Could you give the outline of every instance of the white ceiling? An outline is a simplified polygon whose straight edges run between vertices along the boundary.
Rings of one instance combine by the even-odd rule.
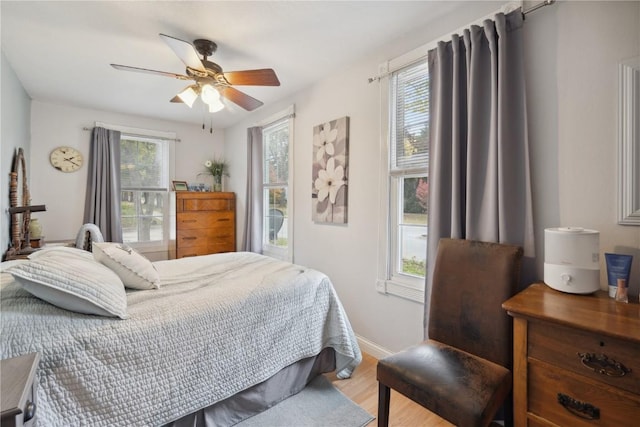
[[[413,1],[249,1],[97,1],[64,2],[2,1],[0,5],[2,50],[31,98],[35,100],[193,123],[202,123],[203,112],[198,101],[191,110],[184,104],[169,103],[170,99],[185,86],[186,82],[160,76],[114,70],[108,64],[115,63],[181,74],[185,72],[184,65],[158,35],[162,33],[190,42],[198,38],[210,39],[218,43],[218,51],[209,59],[221,65],[225,71],[265,68],[274,68],[281,82],[280,87],[235,87],[269,105],[287,97],[354,60],[371,53],[380,46],[463,5],[457,2]],[[213,115],[213,127],[224,128],[246,117],[248,113],[233,104],[231,107]]]

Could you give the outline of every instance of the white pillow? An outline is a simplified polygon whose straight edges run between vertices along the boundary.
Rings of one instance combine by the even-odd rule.
[[[92,253],[84,250],[73,247],[67,246],[55,246],[45,245],[45,247],[34,252],[27,257],[31,260],[33,260],[52,255],[60,255],[64,256],[89,259],[93,259]]]
[[[155,268],[147,258],[140,254],[130,247],[121,243],[97,243],[93,242],[92,248],[95,259],[108,267],[118,275],[126,287],[140,290],[157,289],[160,287],[160,282],[159,275]]]
[[[70,257],[62,253],[52,254],[32,260],[20,262],[6,270],[16,278],[23,288],[35,296],[59,307],[75,312],[127,319],[127,304],[126,293],[122,282],[117,275],[108,268],[92,259],[80,257]]]

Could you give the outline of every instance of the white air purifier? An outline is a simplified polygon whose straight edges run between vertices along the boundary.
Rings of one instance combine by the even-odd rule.
[[[563,292],[577,294],[590,294],[600,289],[599,237],[599,232],[595,230],[590,230],[578,227],[545,228],[545,244],[544,282],[552,288]]]

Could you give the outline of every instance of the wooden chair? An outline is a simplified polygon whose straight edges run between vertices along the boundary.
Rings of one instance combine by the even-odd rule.
[[[377,378],[379,382],[378,426],[387,427],[389,419],[390,389],[395,390],[443,418],[460,427],[490,425],[496,413],[505,402],[505,425],[512,425],[512,411],[511,393],[512,381],[512,322],[500,305],[515,293],[519,279],[522,249],[516,246],[464,240],[442,239],[439,243],[429,307],[429,339],[404,351],[380,360],[377,365]]]

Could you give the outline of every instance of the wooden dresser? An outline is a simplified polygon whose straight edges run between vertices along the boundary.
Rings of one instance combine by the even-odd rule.
[[[573,295],[556,291],[541,283],[536,283],[505,302],[502,307],[514,318],[514,404],[515,426],[577,426],[640,426],[640,305],[636,300],[627,304],[616,302],[601,290],[592,295]]]
[[[231,252],[236,250],[235,230],[236,226],[235,215],[235,194],[231,192],[200,192],[180,191],[175,193],[176,219],[176,258],[224,252]]]

